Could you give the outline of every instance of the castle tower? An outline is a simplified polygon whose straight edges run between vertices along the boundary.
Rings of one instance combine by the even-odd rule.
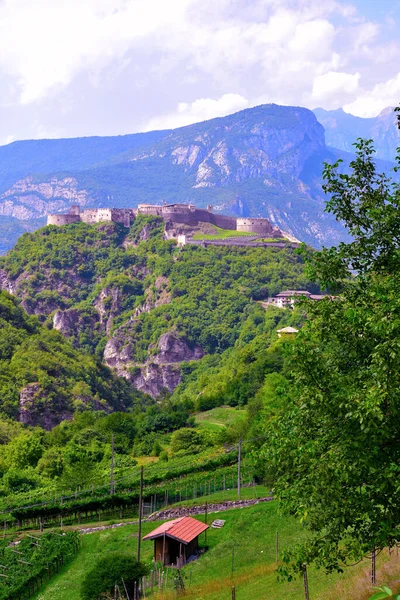
[[[76,215],[79,216],[80,214],[80,206],[78,205],[71,205],[69,209],[68,214],[72,215]]]

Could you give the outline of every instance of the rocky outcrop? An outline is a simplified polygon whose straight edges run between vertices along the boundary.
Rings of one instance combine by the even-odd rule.
[[[158,353],[154,358],[153,362],[157,364],[179,363],[185,361],[197,360],[205,356],[203,351],[198,345],[191,348],[188,344],[186,339],[177,335],[175,332],[169,332],[162,335],[161,336],[158,343]]]
[[[81,331],[89,329],[94,330],[97,324],[97,321],[94,316],[83,315],[78,309],[69,309],[67,310],[57,310],[53,317],[53,327],[62,333],[65,337],[72,338],[79,335]]]
[[[49,430],[63,421],[71,419],[77,407],[82,408],[89,408],[92,410],[101,410],[110,413],[112,409],[105,400],[99,400],[91,395],[77,394],[72,397],[66,394],[61,387],[55,393],[53,389],[50,399],[37,382],[28,384],[20,391],[19,402],[19,421],[25,425],[36,426]],[[120,406],[119,409],[123,410],[125,406]]]
[[[94,299],[93,305],[97,312],[98,312],[100,325],[105,329],[108,336],[112,328],[114,317],[120,313],[122,306],[122,294],[119,288],[109,288],[107,287],[102,289],[99,295]]]
[[[134,347],[129,338],[129,326],[125,325],[119,329],[107,343],[104,353],[104,361],[110,367],[116,370],[117,374],[126,378],[133,384],[135,388],[156,398],[164,389],[172,392],[181,381],[180,362],[197,360],[204,356],[204,351],[198,346],[191,347],[185,338],[181,336],[176,332],[169,332],[161,335],[156,348],[156,353],[143,364],[138,364],[134,358]]]
[[[15,282],[10,278],[5,270],[1,269],[0,270],[0,289],[6,291],[11,294],[15,294],[16,288]]]
[[[160,395],[165,389],[172,393],[181,381],[181,377],[179,365],[167,364],[157,364],[149,362],[139,367],[139,373],[136,375],[131,375],[130,380],[134,387],[139,390],[150,395],[154,398]]]
[[[51,402],[47,402],[46,395],[38,383],[30,383],[23,388],[20,392],[19,405],[19,421],[24,424],[34,426],[38,425],[47,430],[51,430],[55,426],[64,420],[72,418],[73,414],[72,404],[65,396],[59,395],[56,399],[52,398]]]

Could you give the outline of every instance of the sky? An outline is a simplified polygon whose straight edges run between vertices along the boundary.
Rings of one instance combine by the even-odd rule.
[[[182,126],[265,103],[334,109],[343,107],[346,112],[365,117],[375,116],[386,107],[400,104],[400,0],[32,0],[0,0],[0,145],[20,139],[70,137],[94,135],[115,135]]]

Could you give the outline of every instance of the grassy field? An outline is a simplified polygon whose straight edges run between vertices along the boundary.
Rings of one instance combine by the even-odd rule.
[[[215,233],[208,234],[204,233],[197,233],[193,235],[193,240],[214,240],[230,238],[235,237],[244,237],[257,235],[257,234],[246,232],[234,230],[228,230],[222,229],[216,226],[211,226],[215,229]]]
[[[280,549],[284,551],[306,535],[296,521],[280,516],[277,502],[270,502],[243,509],[237,509],[209,515],[209,523],[215,518],[222,518],[227,521],[223,529],[209,529],[207,539],[208,551],[198,560],[186,566],[184,570],[187,591],[183,597],[193,600],[229,600],[231,585],[236,585],[236,600],[304,600],[303,582],[299,579],[291,583],[279,582],[276,575],[275,553],[276,531],[278,531]],[[124,550],[136,555],[137,541],[137,526],[127,526],[83,536],[82,547],[78,555],[35,596],[35,600],[80,600],[80,586],[86,572],[92,567],[99,556],[112,550]],[[347,568],[343,575],[326,576],[324,572],[309,568],[310,600],[366,600],[372,591],[369,585],[369,563],[366,561],[355,567]],[[400,569],[399,559],[394,552],[391,558],[386,552],[379,555],[377,571],[378,582],[393,584]],[[150,563],[153,549],[152,542],[142,542],[142,556],[144,561]],[[158,600],[171,600],[176,597],[173,592],[151,596]],[[143,524],[144,535],[157,526],[157,522]],[[232,576],[232,558],[234,548],[234,567]],[[200,543],[204,545],[204,536]]]
[[[229,426],[236,422],[245,418],[248,411],[235,408],[222,406],[207,411],[196,414],[196,422],[201,428],[205,428],[217,430],[224,426]]]

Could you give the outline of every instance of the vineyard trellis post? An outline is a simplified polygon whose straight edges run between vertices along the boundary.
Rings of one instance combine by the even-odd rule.
[[[140,480],[139,503],[139,514],[138,537],[138,541],[137,560],[140,561],[141,551],[141,538],[142,524],[143,502],[143,475],[144,469],[142,465],[140,472]]]
[[[238,483],[237,481],[238,497],[240,501],[241,495],[241,455],[242,443],[242,439],[241,435],[239,439],[238,452]]]
[[[307,571],[307,567],[305,563],[304,562],[302,566],[303,574],[304,589],[305,595],[305,600],[310,600],[309,595],[308,578]]]
[[[377,550],[373,549],[371,555],[371,584],[374,585],[376,584],[376,551]]]
[[[115,490],[114,487],[114,434],[112,434],[112,453],[111,458],[110,477],[110,495],[113,495]]]

